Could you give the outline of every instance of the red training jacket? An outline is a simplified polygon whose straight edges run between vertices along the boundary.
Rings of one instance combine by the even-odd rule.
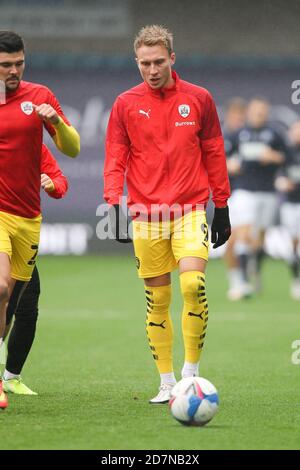
[[[50,151],[44,143],[42,147],[41,168],[41,173],[47,174],[51,179],[55,187],[54,191],[50,192],[46,191],[49,196],[56,199],[60,199],[64,196],[68,189],[68,181],[66,177],[62,172],[56,160]]]
[[[53,93],[45,86],[29,82],[21,81],[19,86],[16,90],[6,93],[6,104],[0,105],[0,211],[28,218],[33,218],[39,215],[41,211],[40,204],[40,190],[41,158],[43,134],[44,127],[52,137],[56,132],[52,125],[41,120],[34,111],[33,104],[38,105],[45,103],[50,104],[64,121],[69,124],[61,109],[60,105]]]
[[[149,214],[151,204],[179,204],[182,208],[183,204],[206,204],[212,190],[212,197],[216,207],[225,206],[230,195],[230,189],[226,165],[223,139],[215,105],[210,93],[203,88],[179,79],[178,75],[173,70],[172,75],[176,84],[171,88],[154,90],[145,82],[121,94],[114,103],[109,120],[106,139],[106,156],[104,168],[104,198],[110,204],[118,204],[123,193],[124,180],[125,174],[128,191],[128,205],[144,204]]]

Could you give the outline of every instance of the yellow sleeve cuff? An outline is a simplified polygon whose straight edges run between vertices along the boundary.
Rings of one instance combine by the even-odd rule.
[[[78,133],[74,127],[67,125],[60,116],[57,124],[52,124],[56,132],[53,139],[58,149],[63,153],[68,156],[73,158],[77,156],[80,151],[80,137]]]

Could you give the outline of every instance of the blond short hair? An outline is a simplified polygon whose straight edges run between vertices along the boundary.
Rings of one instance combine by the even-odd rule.
[[[173,34],[168,29],[163,26],[159,25],[147,25],[141,29],[138,33],[135,38],[134,44],[134,48],[135,54],[139,48],[143,45],[150,46],[161,45],[165,46],[170,56],[173,51]]]

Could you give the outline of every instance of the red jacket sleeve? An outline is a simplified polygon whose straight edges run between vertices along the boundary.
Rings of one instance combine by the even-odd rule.
[[[55,187],[54,191],[50,192],[46,191],[50,197],[58,199],[64,196],[68,189],[68,182],[67,178],[63,174],[57,162],[52,154],[45,144],[43,144],[42,148],[41,169],[41,173],[47,174],[51,179]]]
[[[61,108],[60,104],[54,94],[49,90],[48,89],[48,93],[47,104],[51,105],[66,124],[70,126],[71,125],[70,123],[64,114]],[[54,127],[48,122],[43,122],[45,128],[46,128],[50,135],[53,136],[56,132]]]
[[[216,207],[221,207],[226,206],[227,200],[230,196],[230,187],[227,169],[223,138],[215,104],[211,95],[208,92],[202,117],[202,124],[200,136],[203,162],[207,172],[210,188],[212,192],[212,198]]]
[[[110,204],[120,204],[119,198],[123,195],[124,179],[126,170],[127,160],[129,154],[130,144],[129,138],[126,129],[124,119],[124,105],[119,97],[114,104],[111,112],[106,135],[106,152],[104,168],[104,199]]]

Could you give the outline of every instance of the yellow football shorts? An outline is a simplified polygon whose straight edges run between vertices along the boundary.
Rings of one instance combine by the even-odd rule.
[[[11,263],[11,277],[17,280],[26,281],[30,280],[37,256],[42,216],[40,215],[32,219],[21,217],[0,211],[0,252],[5,253],[10,257]]]
[[[187,257],[198,257],[207,260],[209,244],[208,235],[208,229],[205,211],[193,211],[175,220],[161,222],[133,221],[133,241],[139,278],[146,278],[155,277],[175,270],[180,259]]]

